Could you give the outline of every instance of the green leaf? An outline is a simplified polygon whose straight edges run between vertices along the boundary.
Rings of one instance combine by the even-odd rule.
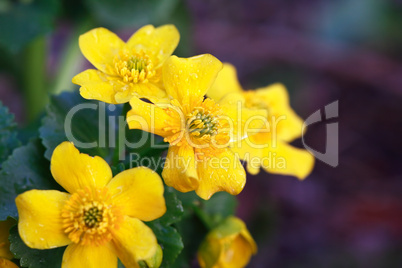
[[[57,146],[64,141],[70,140],[82,152],[93,156],[97,155],[110,162],[115,145],[110,144],[109,133],[114,133],[115,137],[111,139],[115,142],[117,128],[109,124],[112,121],[121,113],[121,107],[114,105],[108,105],[102,102],[85,100],[80,96],[78,92],[65,92],[56,96],[52,96],[50,103],[47,108],[46,116],[43,118],[42,125],[39,131],[43,144],[46,148],[45,157],[50,160],[52,153]]]
[[[111,166],[111,168],[113,176],[114,177],[118,174],[125,170],[125,166],[124,163],[118,163],[117,165]]]
[[[214,226],[218,225],[220,222],[229,216],[235,214],[236,209],[237,205],[237,201],[236,197],[226,192],[220,192],[215,194],[208,200],[202,200],[202,209],[204,213],[208,215]]]
[[[60,6],[60,2],[56,0],[46,0],[24,1],[16,1],[4,0],[4,2],[0,9],[0,25],[2,25],[0,32],[0,45],[14,53],[18,52],[25,45],[36,37],[47,33],[53,29],[53,24]]]
[[[0,167],[2,166],[3,160],[4,162],[14,149],[20,146],[20,142],[17,137],[17,133],[16,128],[17,126],[14,120],[14,115],[9,112],[7,107],[5,107],[0,101]]]
[[[208,231],[204,224],[199,220],[195,214],[189,214],[179,222],[175,224],[179,233],[182,237],[184,248],[175,261],[173,265],[168,266],[174,268],[186,268],[192,267],[191,265],[192,261],[196,258],[196,253],[201,243],[207,234]],[[186,209],[187,212],[189,209]]]
[[[153,231],[157,238],[159,244],[160,244],[163,251],[163,259],[161,267],[170,267],[174,262],[182,250],[184,246],[183,245],[182,239],[180,235],[174,227],[168,226],[163,225],[159,220],[157,220],[150,222],[146,223]]]
[[[166,203],[167,210],[166,212],[159,220],[163,225],[167,226],[177,222],[180,221],[184,213],[183,208],[181,201],[177,198],[176,193],[176,192],[173,188],[169,187],[166,186],[164,195]]]
[[[38,138],[30,142],[26,145],[19,148],[15,149],[11,156],[3,164],[3,168],[0,174],[0,220],[5,220],[9,216],[17,218],[17,210],[14,201],[17,195],[32,189],[54,189],[63,190],[54,180],[50,172],[50,162],[43,157],[44,149]]]
[[[180,221],[183,215],[183,208],[181,202],[176,195],[176,191],[172,188],[166,186],[164,195],[166,202],[167,211],[162,217],[154,221],[146,223],[153,231],[156,236],[161,247],[163,251],[163,258],[161,267],[170,267],[174,262],[182,250],[184,246],[180,235],[174,227],[169,226]]]
[[[10,231],[9,239],[10,243],[10,249],[13,254],[15,258],[20,259],[20,263],[21,267],[38,268],[44,268],[42,267],[51,268],[57,268],[61,267],[62,258],[65,248],[66,247],[54,248],[56,249],[41,250],[29,248],[21,239],[19,235],[17,226],[14,226]]]

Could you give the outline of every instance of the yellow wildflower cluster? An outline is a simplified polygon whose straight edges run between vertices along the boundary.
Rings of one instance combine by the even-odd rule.
[[[292,175],[302,179],[310,173],[315,159],[306,151],[292,147],[287,143],[302,135],[302,121],[290,108],[286,90],[283,85],[277,84],[253,91],[244,91],[238,82],[234,67],[228,64],[223,64],[214,56],[207,54],[186,58],[171,56],[179,41],[179,33],[173,25],[166,25],[156,28],[149,25],[140,29],[125,43],[115,34],[104,28],[94,29],[80,36],[79,43],[82,53],[97,68],[87,70],[75,76],[72,81],[79,85],[82,97],[117,104],[129,102],[132,108],[127,114],[127,122],[130,129],[139,129],[159,135],[170,144],[162,175],[165,184],[183,192],[195,191],[198,196],[207,200],[216,192],[225,191],[233,195],[239,194],[245,186],[247,175],[240,160],[246,160],[248,171],[252,174],[257,174],[261,167],[268,172]],[[158,174],[148,168],[142,167],[126,170],[112,178],[111,168],[103,159],[82,154],[70,142],[64,142],[55,149],[51,161],[51,169],[54,179],[68,192],[31,190],[18,196],[16,202],[19,214],[19,233],[24,242],[31,248],[46,249],[68,245],[63,256],[62,267],[117,267],[117,257],[127,267],[139,267],[139,262],[145,262],[150,267],[159,267],[162,253],[153,231],[142,222],[157,219],[165,213],[164,186]],[[201,267],[244,267],[258,248],[241,219],[230,217],[209,233],[199,251],[198,257]],[[286,160],[284,168],[272,163],[268,164],[264,160],[271,152]],[[281,116],[285,117],[278,125],[276,121]]]

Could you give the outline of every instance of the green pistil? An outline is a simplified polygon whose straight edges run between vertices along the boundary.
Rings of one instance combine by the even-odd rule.
[[[190,121],[189,128],[189,132],[192,133],[198,132],[200,134],[197,136],[211,135],[211,136],[216,134],[217,132],[217,124],[215,118],[200,112],[199,112],[191,122]]]
[[[146,62],[145,60],[141,58],[133,57],[128,62],[128,67],[127,65],[128,70],[133,70],[131,69],[138,70],[140,72],[144,69],[146,69]]]
[[[85,225],[89,228],[97,227],[99,224],[103,219],[102,210],[100,210],[96,207],[93,207],[88,210],[84,212],[84,219]]]

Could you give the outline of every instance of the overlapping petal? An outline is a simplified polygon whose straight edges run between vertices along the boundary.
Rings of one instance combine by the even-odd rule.
[[[267,119],[268,115],[268,111],[265,109],[255,109],[245,108],[243,100],[244,100],[242,95],[237,93],[230,93],[224,97],[218,102],[223,112],[224,116],[226,116],[227,120],[222,120],[228,122],[228,127],[232,134],[231,141],[239,141],[249,136],[255,135],[260,132],[260,130],[270,125]]]
[[[127,114],[127,121],[130,129],[141,129],[155,134],[160,136],[165,137],[172,135],[176,133],[175,131],[180,130],[183,124],[182,121],[184,120],[182,112],[169,105],[164,105],[165,108],[145,102],[135,97],[133,97],[130,102],[132,109]]]
[[[250,91],[250,98],[257,99],[265,103],[269,110],[269,113],[271,125],[271,131],[275,131],[279,139],[289,142],[301,136],[302,132],[302,127],[303,123],[302,119],[298,116],[290,106],[288,93],[286,89],[283,84],[278,83],[266,87],[258,89],[252,93]]]
[[[199,186],[196,190],[197,195],[206,200],[207,200],[215,193],[221,191],[225,191],[233,195],[236,195],[240,193],[244,187],[246,182],[246,176],[245,171],[239,159],[229,148],[223,151],[218,155],[210,158],[204,161],[199,161],[197,164],[199,182]]]
[[[90,245],[70,244],[66,249],[63,256],[62,268],[80,268],[78,267],[87,268],[97,268],[101,267],[116,268],[118,264],[117,257],[113,251],[109,247],[105,246],[94,246]]]
[[[163,78],[165,87],[167,92],[173,99],[177,99],[181,104],[187,104],[191,107],[201,99],[209,89],[218,73],[222,67],[222,63],[215,57],[209,54],[205,54],[189,58],[179,58],[175,56],[171,56],[165,63],[163,70]]]
[[[158,64],[154,68],[158,68],[173,52],[176,48],[178,44],[180,39],[180,35],[177,29],[174,25],[165,25],[155,28],[151,25],[146,25],[133,34],[127,42],[127,47],[134,48],[138,51],[144,50],[151,54],[152,60]]]
[[[113,62],[115,55],[126,45],[117,35],[110,31],[104,28],[95,28],[79,37],[79,45],[82,52],[85,57],[98,69],[107,74],[111,75],[115,75],[115,68]]]
[[[198,177],[196,164],[196,160],[193,148],[186,144],[181,146],[170,146],[168,152],[164,168],[162,175],[166,184],[167,185],[173,187],[177,190],[182,192],[186,192],[195,190],[198,186]]]
[[[123,171],[115,176],[111,182],[107,186],[115,204],[120,207],[121,214],[137,218],[144,221],[150,221],[160,217],[166,212],[165,200],[163,196],[164,188],[161,178],[157,173],[148,168],[143,167],[139,167]]]
[[[217,101],[221,100],[223,97],[230,93],[242,93],[242,88],[237,78],[237,72],[234,66],[228,63],[224,63],[222,69],[217,76],[214,83],[208,91],[207,96]]]
[[[31,190],[19,195],[16,199],[16,203],[19,215],[19,233],[25,244],[32,248],[41,249],[48,249],[67,245],[72,243],[64,231],[61,215],[64,204],[69,198],[69,194],[53,190],[40,191],[38,190]]]
[[[138,267],[138,261],[147,259],[153,257],[157,250],[158,245],[157,240],[151,229],[142,222],[140,220],[126,216],[125,215],[123,222],[118,230],[112,230],[113,234],[113,238],[112,242],[114,251],[119,258],[126,267]]]
[[[83,98],[99,100],[104,102],[109,103],[115,104],[120,103],[115,100],[116,91],[122,91],[126,88],[127,92],[129,86],[119,82],[117,77],[111,76],[104,73],[100,71],[92,69],[87,70],[77,75],[73,78],[72,82],[81,86],[80,93]]]
[[[71,142],[64,142],[55,148],[51,160],[51,171],[54,178],[61,186],[69,192],[73,193],[79,189],[83,189],[89,187],[90,189],[104,187],[112,178],[112,173],[110,168],[106,161],[99,157],[98,156],[92,157],[86,154],[80,153]]]
[[[161,87],[154,84],[150,82],[146,83],[141,83],[133,84],[135,83],[125,85],[121,90],[117,91],[115,95],[115,99],[117,103],[125,103],[130,101],[133,97],[144,98],[156,103],[163,102],[167,102],[168,98],[165,91]]]
[[[246,266],[249,262],[252,255],[252,250],[248,242],[244,237],[240,236],[236,236],[228,249],[224,250],[226,248],[222,247],[223,250],[220,256],[219,262],[222,268],[242,268]]]

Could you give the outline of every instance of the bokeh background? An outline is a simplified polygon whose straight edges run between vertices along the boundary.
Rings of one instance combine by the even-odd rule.
[[[238,216],[245,220],[259,247],[259,254],[252,259],[249,267],[283,267],[290,268],[333,267],[402,268],[402,47],[402,1],[398,0],[286,0],[161,0],[88,0],[84,1],[28,0],[1,0],[0,5],[0,99],[14,113],[21,128],[36,132],[49,94],[57,94],[65,90],[77,90],[70,80],[78,72],[91,66],[79,52],[77,37],[91,28],[102,26],[109,28],[125,39],[141,26],[148,23],[156,25],[173,22],[181,31],[181,42],[175,54],[181,56],[209,53],[236,66],[243,88],[253,89],[277,82],[285,83],[290,93],[291,105],[301,117],[305,118],[334,101],[339,101],[339,117],[329,121],[339,123],[339,165],[335,168],[318,161],[311,175],[303,183],[292,177],[271,175],[263,172],[256,176],[249,176],[245,189],[239,196]],[[310,126],[305,138],[310,147],[325,152],[326,122]],[[294,145],[301,146],[301,141],[295,141]]]

